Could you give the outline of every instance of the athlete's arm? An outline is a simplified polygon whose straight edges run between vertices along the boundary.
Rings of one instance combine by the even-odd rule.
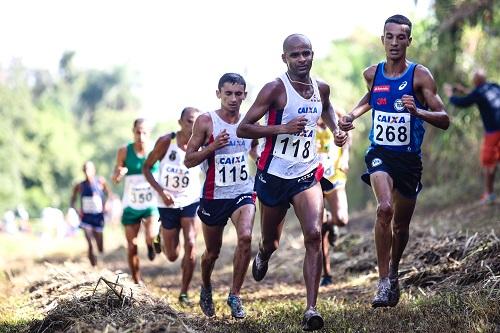
[[[165,155],[170,145],[172,136],[170,133],[159,138],[155,144],[154,148],[148,156],[143,165],[142,171],[146,179],[151,185],[161,198],[166,205],[174,204],[172,198],[168,192],[164,190],[154,177],[151,171],[151,169],[156,162],[162,159]]]
[[[369,102],[370,100],[370,94],[374,79],[377,66],[373,65],[364,70],[363,76],[367,85],[368,92],[362,97],[358,103],[351,112],[344,116],[339,120],[339,126],[342,130],[347,131],[354,129],[353,121],[361,116],[371,109]]]
[[[80,190],[80,183],[78,184],[76,184],[73,189],[70,201],[70,207],[76,210],[76,206],[75,206],[78,194],[79,194]]]
[[[119,183],[128,170],[124,165],[126,157],[127,149],[127,147],[122,147],[118,150],[117,155],[116,162],[112,178],[113,183]]]
[[[407,110],[413,115],[420,118],[436,127],[446,130],[449,126],[450,122],[449,118],[444,108],[444,105],[440,97],[437,93],[437,88],[433,77],[428,69],[420,65],[419,64],[415,70],[414,79],[414,87],[417,93],[420,91],[424,100],[424,104],[428,106],[430,110],[425,110],[417,108],[413,96],[403,94],[402,101]]]
[[[218,149],[225,146],[229,143],[229,135],[225,130],[220,133],[205,147],[200,150],[203,145],[207,143],[209,137],[214,134],[210,134],[209,135],[212,121],[210,115],[206,114],[201,114],[196,120],[193,126],[193,130],[192,135],[187,144],[186,153],[184,163],[188,168],[190,168],[200,164],[210,156]]]
[[[327,125],[334,135],[335,144],[338,146],[343,146],[347,140],[347,136],[345,132],[339,131],[337,124],[337,117],[330,100],[330,87],[325,83],[318,81],[318,87],[321,95],[322,105],[322,114],[321,116],[326,125]]]
[[[277,98],[280,94],[285,94],[285,90],[281,81],[276,80],[266,84],[263,88],[262,88],[253,104],[241,122],[237,129],[237,137],[257,139],[278,134],[291,134],[301,132],[305,127],[307,123],[307,119],[303,116],[300,116],[292,120],[286,124],[272,125],[263,126],[257,122],[273,107],[279,109]]]
[[[249,152],[249,155],[256,161],[258,160],[259,156],[257,152],[258,145],[258,141],[257,139],[253,139],[251,143],[251,148]]]

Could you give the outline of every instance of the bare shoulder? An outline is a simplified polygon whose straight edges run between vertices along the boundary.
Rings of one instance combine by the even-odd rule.
[[[420,64],[418,64],[415,69],[414,76],[415,80],[418,82],[434,82],[434,79],[432,74],[430,70],[426,67]]]
[[[171,144],[170,143],[172,139],[172,134],[170,133],[168,133],[158,138],[158,140],[156,142],[155,147],[158,146],[163,146],[169,144]]]
[[[377,65],[372,65],[368,67],[363,71],[363,76],[367,82],[372,82],[375,76]]]
[[[316,79],[316,81],[318,85],[318,88],[322,94],[324,92],[329,92],[330,90],[330,85],[324,81],[319,79]]]
[[[261,90],[261,94],[265,94],[269,96],[279,95],[279,93],[284,92],[285,88],[284,84],[281,80],[281,79],[276,78],[276,79],[272,81],[265,84]]]

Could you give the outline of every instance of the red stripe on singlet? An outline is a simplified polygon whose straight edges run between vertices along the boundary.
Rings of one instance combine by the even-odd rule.
[[[214,199],[215,179],[215,154],[208,158],[208,168],[206,174],[206,178],[204,186],[203,197],[203,198],[208,199]],[[213,134],[212,136],[211,134],[208,144],[211,144],[214,140]]]
[[[265,145],[258,162],[258,169],[264,171],[264,170],[268,164],[267,162],[272,155],[272,153],[274,149],[274,143],[273,136],[267,136]],[[267,125],[276,125],[277,123],[278,114],[277,110],[273,108],[268,111],[269,113]]]

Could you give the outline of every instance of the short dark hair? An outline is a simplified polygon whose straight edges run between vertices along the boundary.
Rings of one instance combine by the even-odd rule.
[[[145,119],[143,118],[139,118],[135,119],[133,124],[133,128],[138,127],[136,126],[140,125],[145,122]]]
[[[180,119],[183,119],[187,111],[192,110],[196,112],[200,112],[199,111],[197,108],[191,107],[185,107],[181,112]]]
[[[244,79],[240,74],[234,73],[224,73],[226,74],[222,75],[218,83],[218,87],[219,91],[220,91],[224,84],[228,82],[228,83],[235,84],[239,84],[244,86],[244,89],[246,89],[246,83]]]
[[[398,14],[397,14],[390,17],[385,21],[384,26],[384,32],[385,30],[385,25],[389,23],[394,23],[403,25],[407,25],[409,27],[408,36],[409,38],[411,35],[412,24],[411,22],[406,16]]]

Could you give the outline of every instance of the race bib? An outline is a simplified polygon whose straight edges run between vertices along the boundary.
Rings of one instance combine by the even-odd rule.
[[[88,214],[98,214],[103,212],[103,205],[102,198],[98,195],[95,195],[91,196],[82,196],[81,200],[83,213]]]
[[[130,175],[132,176],[127,176],[127,180],[124,191],[125,195],[124,201],[124,205],[139,210],[148,208],[156,205],[156,197],[153,193],[153,190],[149,183],[146,180],[143,175]]]
[[[282,158],[289,161],[300,162],[308,162],[314,159],[316,146],[314,145],[315,139],[315,127],[306,127],[302,132],[294,134],[281,134],[277,136],[273,153],[274,156]]]
[[[246,182],[249,176],[248,172],[247,159],[246,152],[238,152],[240,153],[226,154],[219,154],[215,156],[215,180],[216,186],[228,186],[247,183]]]
[[[189,185],[190,181],[190,175],[189,171],[185,168],[181,168],[177,166],[169,166],[167,165],[162,173],[163,177],[162,178],[163,186],[167,191],[172,192],[177,192],[179,193],[184,192]]]
[[[323,176],[326,178],[330,178],[331,177],[335,174],[335,170],[334,161],[329,155],[325,153],[326,154],[320,154],[320,161],[324,168],[324,172]]]
[[[392,113],[375,110],[374,119],[374,127],[373,138],[376,143],[381,145],[396,146],[401,146],[410,144],[410,134],[411,128],[410,123],[411,116],[409,112]]]

